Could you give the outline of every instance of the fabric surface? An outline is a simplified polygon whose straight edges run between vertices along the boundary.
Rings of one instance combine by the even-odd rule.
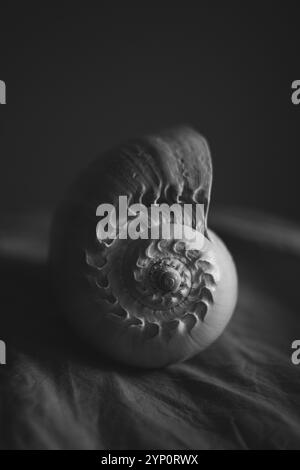
[[[263,449],[300,448],[300,368],[291,364],[291,343],[300,337],[299,310],[300,231],[297,227],[263,216],[236,210],[224,210],[214,215],[211,226],[223,237],[235,259],[239,276],[239,296],[238,305],[230,324],[219,340],[208,349],[188,362],[162,370],[144,371],[126,368],[94,353],[75,334],[65,322],[52,294],[47,269],[48,232],[50,219],[47,214],[12,215],[3,217],[0,224],[0,289],[1,293],[0,314],[0,338],[7,343],[7,366],[0,366],[0,448],[5,449]]]

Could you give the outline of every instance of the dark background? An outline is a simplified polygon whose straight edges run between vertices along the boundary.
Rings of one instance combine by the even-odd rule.
[[[190,123],[207,137],[212,151],[214,166],[213,202],[255,208],[300,220],[300,213],[298,209],[300,140],[298,135],[300,120],[300,108],[291,104],[291,82],[300,78],[299,42],[300,10],[286,3],[280,8],[270,4],[263,8],[229,6],[213,7],[199,1],[198,7],[177,7],[171,4],[163,7],[129,6],[105,8],[40,8],[30,12],[27,7],[10,9],[1,6],[0,59],[0,78],[7,84],[7,105],[0,107],[0,212],[55,207],[66,187],[82,167],[103,150],[119,142],[143,133],[180,123]]]

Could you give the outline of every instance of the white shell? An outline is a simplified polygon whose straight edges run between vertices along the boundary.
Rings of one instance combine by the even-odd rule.
[[[203,203],[206,209],[204,222],[205,227],[211,186],[211,160],[206,142],[200,135],[189,129],[179,129],[141,140],[136,144],[121,149],[99,160],[81,176],[59,210],[53,229],[51,260],[53,277],[62,306],[71,323],[95,350],[131,365],[145,367],[160,367],[185,360],[206,348],[221,334],[230,319],[235,307],[237,296],[237,275],[233,261],[227,249],[217,235],[205,228],[203,236],[194,229],[196,236],[192,243],[189,237],[183,236],[181,240],[116,240],[109,244],[99,242],[95,235],[96,221],[96,209],[100,203],[114,202],[119,195],[127,194],[133,201],[142,201],[148,205],[159,200],[184,203]]]

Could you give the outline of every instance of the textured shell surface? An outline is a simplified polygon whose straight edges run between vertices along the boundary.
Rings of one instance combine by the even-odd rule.
[[[204,138],[194,130],[181,127],[130,142],[99,157],[82,173],[70,189],[58,210],[53,223],[50,258],[53,279],[62,308],[69,320],[95,350],[131,365],[143,367],[160,367],[185,360],[206,348],[223,332],[234,310],[237,296],[237,276],[233,261],[223,242],[206,227],[212,181],[212,165],[209,149]],[[97,217],[96,211],[99,204],[111,204],[117,207],[119,196],[127,196],[129,205],[139,203],[149,207],[154,204],[202,204],[204,209],[201,224],[204,237],[191,239],[183,233],[181,239],[154,239],[150,238],[124,239],[117,235],[115,239],[108,242],[96,236]],[[190,229],[197,234],[199,229],[192,219]]]

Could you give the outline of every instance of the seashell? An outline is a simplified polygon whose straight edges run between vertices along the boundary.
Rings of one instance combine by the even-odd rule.
[[[58,297],[70,323],[74,326],[93,348],[127,364],[143,367],[161,367],[187,359],[208,347],[224,330],[233,313],[237,297],[237,275],[231,255],[219,237],[207,228],[207,220],[212,180],[212,165],[209,149],[204,138],[191,128],[176,128],[134,141],[108,152],[92,163],[79,177],[71,188],[56,214],[53,225],[50,258],[53,277]],[[130,205],[139,203],[148,208],[155,204],[202,205],[203,209],[200,224],[195,220],[194,214],[187,220],[181,238],[176,238],[172,235],[178,227],[174,220],[170,238],[122,239],[120,225],[116,236],[113,240],[101,239],[97,235],[97,209],[100,204],[111,204],[117,208],[119,196],[127,196]],[[149,220],[145,216],[145,226],[140,225],[140,232],[145,234]],[[157,220],[158,229],[162,229],[164,218]],[[127,230],[135,218],[126,222]]]

